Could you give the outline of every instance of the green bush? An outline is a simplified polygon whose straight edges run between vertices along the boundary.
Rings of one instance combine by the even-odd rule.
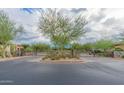
[[[124,58],[124,55],[121,57]]]
[[[64,54],[60,54],[55,50],[53,50],[41,59],[46,60],[47,59],[54,60],[67,59],[69,59],[74,58],[79,59],[79,55],[77,54],[73,56],[72,57],[71,53],[67,53],[67,51],[64,51]]]
[[[123,51],[123,49],[119,48],[115,48],[115,51]]]
[[[25,50],[25,52],[32,52],[34,50],[30,47],[27,47]]]

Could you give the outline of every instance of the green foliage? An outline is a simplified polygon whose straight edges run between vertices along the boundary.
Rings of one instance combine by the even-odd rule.
[[[22,45],[25,50],[28,46],[29,47],[31,46],[28,44],[22,44]]]
[[[74,17],[70,17],[63,14],[62,12],[55,9],[54,10],[52,9],[46,9],[46,11],[41,13],[41,16],[39,20],[39,28],[42,33],[50,39],[52,43],[61,54],[62,56],[64,55],[64,51],[62,51],[66,48],[64,47],[70,44],[70,46],[72,42],[76,42],[80,37],[81,36],[85,33],[84,28],[84,27],[86,24],[87,23],[84,17],[78,16]]]
[[[1,50],[1,55],[2,57],[6,57],[7,56],[5,50],[8,45],[9,45],[11,40],[13,40],[13,39],[15,35],[15,28],[13,23],[6,14],[2,11],[0,11],[0,45],[2,46],[0,52]],[[11,57],[11,54],[10,55]]]
[[[86,52],[90,51],[89,52],[89,54],[93,54],[95,57],[96,55],[103,56],[110,56],[113,48],[113,42],[110,40],[102,40],[104,39],[97,41],[94,43],[90,44],[86,44],[85,47]]]
[[[41,52],[46,51],[51,47],[47,44],[42,44],[38,43],[40,44],[34,44],[31,46],[33,50],[33,51],[37,52],[37,51]]]
[[[34,50],[30,47],[27,47],[25,50],[25,52],[32,52]]]
[[[80,50],[82,45],[77,43],[73,43],[75,44],[72,44],[72,49]]]
[[[16,56],[16,45],[12,44],[11,43],[10,48],[12,56]]]
[[[6,55],[8,52],[8,50],[6,54],[6,50],[5,50],[7,46],[9,46],[10,45],[12,40],[15,39],[15,38],[17,34],[22,32],[22,30],[23,32],[22,27],[20,27],[16,29],[15,26],[15,25],[3,11],[0,11],[0,45],[2,46],[0,50],[1,52],[2,57],[6,57],[8,55]],[[11,55],[12,54],[16,54],[13,52],[13,48],[12,47],[11,52],[10,57]]]
[[[121,57],[124,58],[124,55]]]
[[[84,35],[84,27],[86,23],[85,18],[80,16],[71,18],[67,16],[63,16],[65,15],[60,11],[49,9],[47,9],[45,13],[44,11],[41,15],[41,17],[39,21],[39,28],[44,35],[49,37],[54,44],[56,44],[61,47],[65,47],[63,46],[71,42],[77,40],[83,33]]]
[[[0,11],[0,44],[4,45],[8,43],[9,41],[10,43],[10,39],[11,41],[14,37],[15,33],[14,24],[13,23],[6,14],[2,11]]]
[[[94,45],[94,49],[96,49],[107,50],[113,48],[113,42],[110,40],[105,40],[101,39],[103,40],[97,41]]]
[[[49,45],[45,44],[41,44],[40,43],[36,44],[32,44],[32,45],[25,44],[21,45],[24,47],[24,51],[27,52],[33,52],[37,54],[37,52],[45,52],[50,48]]]
[[[124,50],[120,48],[116,48],[113,50],[118,51],[122,51]]]
[[[92,50],[94,48],[94,44],[92,43],[87,43],[82,45],[82,49],[84,52],[88,52]]]

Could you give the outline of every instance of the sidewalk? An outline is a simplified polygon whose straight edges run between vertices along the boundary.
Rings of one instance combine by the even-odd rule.
[[[11,60],[18,59],[26,57],[31,57],[29,56],[21,56],[17,57],[13,57],[5,58],[0,58],[0,62]]]

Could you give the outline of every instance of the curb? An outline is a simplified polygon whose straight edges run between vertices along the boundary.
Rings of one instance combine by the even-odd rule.
[[[20,58],[31,57],[29,56],[22,56],[20,57],[13,57],[0,59],[0,62],[11,60],[20,59]]]
[[[82,60],[53,60],[55,61],[51,60],[46,61],[48,60],[44,61],[46,60],[40,60],[40,63],[49,64],[79,64],[86,63]]]

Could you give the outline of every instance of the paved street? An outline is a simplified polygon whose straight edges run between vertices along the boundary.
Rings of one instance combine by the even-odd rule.
[[[11,84],[9,85],[21,84],[30,85],[28,84],[35,85],[33,84],[44,85],[48,84],[57,85],[55,84],[64,85],[81,84],[85,85],[100,84],[105,84],[109,85],[114,84],[124,84],[124,60],[118,59],[107,58],[103,58],[99,57],[100,58],[94,57],[96,58],[90,57],[82,57],[82,60],[83,58],[85,62],[82,64],[44,64],[40,62],[39,63],[40,57],[23,57],[18,59],[3,61],[5,62],[0,62],[0,84]]]

